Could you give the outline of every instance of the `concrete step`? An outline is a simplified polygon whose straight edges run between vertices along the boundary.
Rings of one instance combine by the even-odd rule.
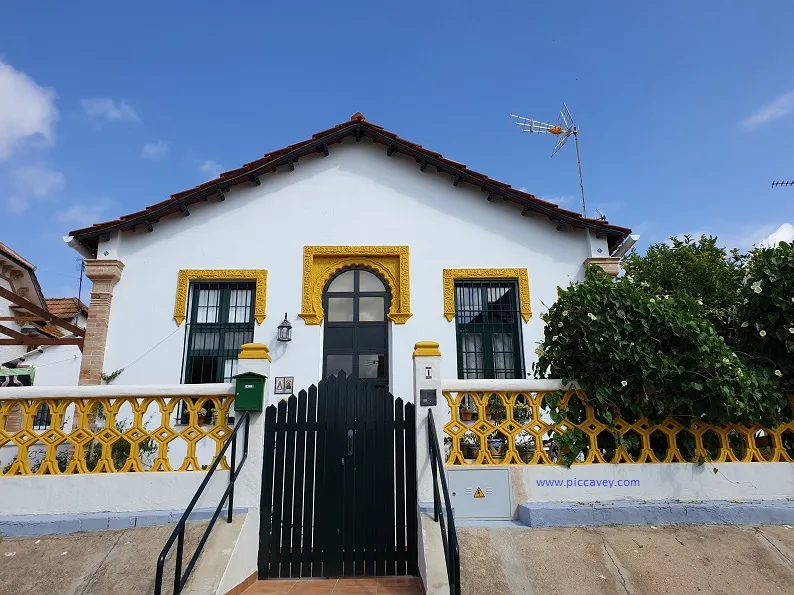
[[[284,580],[279,579],[258,581],[243,591],[244,595],[388,595],[423,595],[420,579],[412,577],[385,577],[381,578],[318,579]]]

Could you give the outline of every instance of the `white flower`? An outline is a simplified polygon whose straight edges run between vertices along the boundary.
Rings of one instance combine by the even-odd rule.
[[[650,303],[655,303],[656,299],[655,301],[655,298],[650,298]]]
[[[558,337],[558,335],[554,335],[552,338],[552,341],[557,341]]]
[[[794,334],[794,327],[790,327],[789,330],[790,333],[793,334]]]
[[[761,337],[765,337],[767,333],[766,332],[765,330],[761,330],[759,333],[759,334]]]
[[[698,299],[697,302],[699,305],[703,306],[703,302],[702,299]]]
[[[628,383],[626,380],[623,380],[621,383],[622,386],[625,387],[629,384]]]
[[[641,286],[643,287],[647,287],[650,285],[647,282],[643,281],[642,283],[641,281]]]
[[[539,356],[541,356],[545,355],[545,353],[540,346],[535,349],[535,354]]]
[[[794,297],[793,298],[792,296],[791,301],[794,302]]]
[[[559,322],[558,325],[559,328],[562,328],[563,327],[563,323],[561,322]]]
[[[568,311],[567,310],[562,312],[562,316],[565,317],[568,315]]]
[[[737,373],[739,377],[743,376],[743,373],[741,369],[738,369]]]
[[[723,358],[723,360],[722,360],[724,364],[730,364],[730,360],[727,358]]]
[[[757,294],[758,294],[762,293],[761,282],[762,281],[756,281],[751,285],[751,289]]]
[[[774,373],[777,377],[782,377],[783,374],[782,373],[780,370],[776,369]]]
[[[598,319],[597,318],[594,314],[590,312],[587,316],[592,320],[594,321]]]

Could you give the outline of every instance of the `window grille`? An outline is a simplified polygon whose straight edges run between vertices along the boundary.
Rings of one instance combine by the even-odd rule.
[[[33,430],[45,430],[50,428],[51,424],[51,414],[49,409],[46,404],[42,404],[39,408],[34,418],[33,425]]]
[[[455,282],[455,312],[458,358],[458,377],[462,379],[475,378],[524,378],[525,374],[517,282],[500,280],[460,280]]]
[[[182,383],[210,383],[231,382],[237,373],[237,359],[242,344],[253,342],[254,322],[253,311],[255,284],[240,282],[208,283],[191,283],[189,310],[190,314],[185,336],[184,359]],[[183,409],[180,416],[183,423],[187,423],[187,412]],[[211,415],[212,405],[208,403],[207,420]]]

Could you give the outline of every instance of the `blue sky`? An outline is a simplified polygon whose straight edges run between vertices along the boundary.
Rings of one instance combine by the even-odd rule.
[[[794,187],[771,189],[772,180],[794,179],[794,46],[792,2],[601,1],[597,2],[321,2],[286,3],[185,1],[119,3],[88,0],[76,3],[30,1],[4,4],[0,11],[0,239],[36,264],[47,296],[76,294],[76,255],[60,239],[70,230],[136,210],[344,120],[359,110],[371,121],[500,180],[578,210],[578,183],[573,145],[550,158],[553,138],[518,133],[508,113],[555,121],[560,104],[566,101],[579,124],[588,209],[602,208],[612,222],[642,233],[641,247],[677,234],[716,233],[726,244],[747,247],[794,220]]]

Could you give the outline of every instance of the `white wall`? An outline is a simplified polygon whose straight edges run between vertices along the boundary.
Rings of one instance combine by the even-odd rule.
[[[59,514],[75,514],[99,512],[130,512],[163,510],[185,510],[206,474],[202,472],[157,472],[153,473],[126,473],[47,476],[17,476],[0,478],[2,493],[0,500],[0,515]],[[204,494],[197,504],[197,508],[216,507],[228,483],[228,471],[216,471]],[[258,507],[257,494],[242,490],[235,490],[235,507]]]
[[[43,353],[36,353],[26,356],[24,363],[35,367],[34,386],[77,386],[82,355],[78,345],[56,345],[54,346],[42,346]]]
[[[771,500],[791,498],[794,493],[794,465],[787,463],[708,463],[701,465],[686,463],[595,464],[573,465],[570,469],[560,465],[510,465],[511,502],[516,516],[518,505],[524,502],[601,502],[615,500],[657,501],[662,500],[701,501],[716,500]],[[450,474],[481,473],[475,477],[482,480],[482,470],[506,468],[503,466],[446,466]],[[549,481],[561,481],[562,485],[539,485]]]
[[[234,187],[223,203],[211,202],[190,206],[190,217],[179,215],[157,223],[153,232],[114,234],[109,242],[99,243],[100,258],[119,258],[126,265],[113,296],[104,371],[127,367],[114,384],[179,383],[185,330],[172,320],[178,269],[262,268],[268,270],[267,320],[255,329],[255,341],[269,344],[273,358],[271,376],[294,376],[296,391],[320,380],[323,327],[306,325],[296,316],[301,310],[303,245],[410,245],[412,318],[404,325],[391,325],[391,358],[392,392],[405,399],[412,399],[412,352],[415,341],[432,339],[441,343],[443,377],[455,377],[455,325],[443,317],[442,268],[525,267],[529,270],[533,319],[522,325],[527,372],[531,370],[536,344],[542,335],[541,304],[555,301],[557,287],[583,277],[583,260],[591,255],[590,241],[584,231],[558,232],[546,217],[520,217],[518,206],[487,201],[484,193],[463,184],[455,188],[449,175],[420,170],[413,160],[399,155],[388,157],[383,146],[350,141],[331,148],[330,157],[303,157],[294,170],[264,175],[260,187]],[[285,311],[293,325],[293,341],[285,346],[274,339]],[[141,206],[158,201],[160,197],[142,197]]]

